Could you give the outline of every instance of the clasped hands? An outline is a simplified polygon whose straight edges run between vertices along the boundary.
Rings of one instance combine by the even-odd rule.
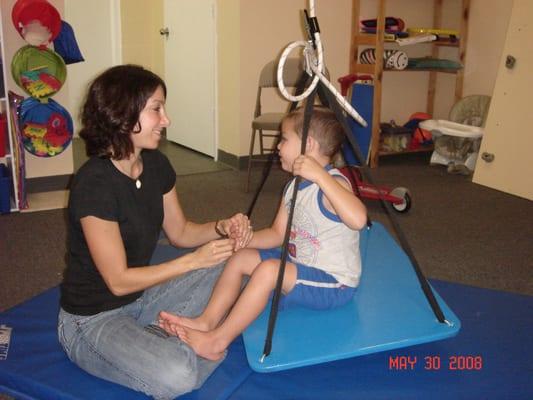
[[[228,235],[227,238],[213,240],[206,244],[198,248],[195,252],[197,258],[196,263],[196,267],[204,267],[213,266],[228,259],[232,254],[248,245],[253,236],[253,229],[247,216],[243,214],[239,213],[227,219],[217,221],[216,229],[217,233]]]
[[[241,213],[239,213],[227,219],[219,221],[219,227],[229,238],[234,240],[234,251],[236,251],[247,246],[253,236],[253,228],[250,221],[247,216]]]

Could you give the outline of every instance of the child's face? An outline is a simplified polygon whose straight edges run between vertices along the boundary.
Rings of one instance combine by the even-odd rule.
[[[290,121],[284,121],[282,125],[281,135],[281,139],[277,147],[279,151],[279,154],[282,166],[284,170],[292,173],[293,169],[293,165],[296,158],[300,155],[301,151],[301,139],[296,132],[294,128],[294,122]]]
[[[169,126],[170,122],[165,109],[165,98],[163,89],[159,86],[148,100],[144,108],[140,113],[139,122],[142,129],[139,133],[134,133],[131,135],[133,143],[135,147],[153,149],[157,148],[161,137],[161,133],[162,129]]]

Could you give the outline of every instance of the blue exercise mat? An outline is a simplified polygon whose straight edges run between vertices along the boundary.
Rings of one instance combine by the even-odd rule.
[[[532,365],[533,353],[533,297],[431,280],[432,284],[448,301],[457,312],[463,323],[460,333],[451,339],[402,349],[377,353],[318,365],[266,374],[254,373],[248,365],[240,337],[230,346],[227,358],[200,389],[180,398],[184,400],[243,399],[267,400],[283,398],[312,400],[361,398],[366,399],[411,399],[420,398],[443,399],[533,399]],[[56,334],[58,290],[54,288],[0,315],[0,325],[4,324],[13,328],[11,345],[5,360],[0,360],[0,392],[22,399],[56,400],[91,399],[112,399],[127,400],[148,399],[147,396],[89,375],[70,362],[61,350]],[[483,366],[479,369],[463,370],[450,368],[450,359],[462,356],[482,357]],[[398,356],[417,358],[417,362],[413,369],[391,367],[391,360]],[[425,370],[425,360],[428,356],[441,358],[441,367],[437,370]]]
[[[398,400],[428,399],[435,400],[469,400],[492,399],[518,400],[533,399],[533,301],[533,297],[439,281],[431,280],[431,284],[447,301],[461,319],[462,327],[458,335],[447,340],[435,342],[322,364],[268,374],[254,373],[231,395],[230,400],[265,400],[280,399],[303,400],[345,400],[349,399]],[[417,362],[412,366],[393,363],[399,357],[404,357]],[[436,369],[438,361],[441,367]],[[427,363],[433,362],[433,367]]]
[[[57,319],[59,299],[59,289],[55,287],[32,299],[0,315],[0,325],[4,324],[12,328],[11,342],[6,359],[0,361],[0,393],[6,393],[16,398],[40,400],[65,400],[80,399],[131,400],[150,399],[146,395],[90,375],[71,362],[64,353],[57,339]],[[246,365],[242,339],[233,342],[223,363],[209,378],[201,389],[180,397],[180,399],[199,400],[227,399],[231,394],[252,372]],[[164,250],[164,254],[172,252]]]
[[[429,398],[437,400],[458,399],[533,399],[533,368],[531,362],[533,356],[533,297],[433,280],[431,284],[457,313],[463,323],[458,335],[447,340],[434,342],[316,365],[268,374],[255,373],[249,368],[241,338],[233,342],[228,350],[228,356],[201,388],[180,398],[184,400],[219,400],[276,399],[310,400],[359,398],[366,399],[420,399]],[[58,343],[56,329],[59,292],[56,287],[44,293],[0,314],[0,324],[12,327],[11,344],[5,359],[0,358],[0,393],[6,393],[19,399],[60,400],[89,399],[133,400],[149,398],[140,393],[89,375],[68,360]],[[175,257],[178,252],[169,246],[159,245],[153,258]],[[441,362],[440,368],[427,370],[425,366],[427,357],[438,358]],[[458,363],[467,357],[481,357],[482,365],[477,370],[475,364]],[[398,357],[408,357],[417,362],[411,370],[408,364],[393,363]],[[394,276],[387,276],[382,279],[395,280]]]
[[[345,306],[333,310],[317,311],[301,308],[283,310],[279,312],[270,355],[261,361],[268,324],[269,306],[243,334],[248,362],[253,370],[259,372],[271,372],[321,363],[424,343],[452,337],[460,330],[460,321],[439,296],[435,294],[449,324],[438,322],[422,290],[410,261],[407,256],[381,224],[375,222],[371,229],[362,230],[360,244],[363,267],[361,282],[352,301]]]
[[[55,287],[1,314],[0,323],[12,328],[11,342],[5,360],[0,360],[0,391],[22,399],[57,400],[88,399],[125,400],[148,399],[146,395],[90,375],[71,362],[64,353],[57,338],[57,319],[59,308],[59,289]],[[227,399],[230,395],[252,372],[247,366],[242,340],[238,338],[229,347],[227,356],[223,363],[208,379],[201,389],[182,396],[180,399],[201,400]],[[152,265],[183,255],[191,249],[178,249],[170,245],[158,244],[151,260]]]

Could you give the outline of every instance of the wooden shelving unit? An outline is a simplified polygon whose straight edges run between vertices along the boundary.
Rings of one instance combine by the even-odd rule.
[[[379,152],[380,138],[381,106],[382,92],[382,80],[384,72],[429,72],[429,76],[426,109],[427,114],[433,114],[436,91],[437,74],[441,73],[454,74],[456,78],[455,85],[455,102],[462,97],[464,73],[462,68],[458,70],[436,69],[407,69],[401,70],[383,69],[383,57],[376,56],[376,64],[359,64],[359,46],[371,46],[375,48],[375,55],[383,55],[384,47],[384,41],[386,9],[386,0],[376,0],[376,11],[377,25],[376,34],[359,33],[360,9],[360,0],[352,0],[352,21],[350,55],[350,74],[373,74],[374,86],[372,129],[372,136],[370,150],[370,167],[377,167],[379,160],[379,156],[412,152],[431,151],[433,146],[429,146],[414,150],[406,150],[399,152]],[[429,42],[431,46],[431,58],[439,58],[439,47],[458,47],[458,61],[464,66],[468,29],[468,19],[470,0],[462,0],[462,11],[458,42]],[[442,28],[442,7],[446,0],[434,0],[433,28]]]

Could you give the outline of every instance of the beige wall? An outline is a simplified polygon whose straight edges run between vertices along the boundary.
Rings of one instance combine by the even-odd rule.
[[[156,73],[160,76],[164,76],[164,43],[159,34],[159,29],[163,27],[164,23],[164,7],[163,0],[151,0],[147,3],[146,0],[121,0],[120,4],[122,28],[122,37],[129,40],[122,40],[122,59],[123,63],[140,64]]]
[[[85,61],[68,66],[69,77],[68,94],[71,113],[75,124],[75,135],[80,130],[79,113],[89,82],[98,74],[107,68],[121,62],[120,45],[120,24],[118,4],[119,0],[93,0],[89,1],[69,0],[65,4],[65,11],[64,18],[72,26],[75,33],[76,39]],[[95,23],[99,25],[95,30]]]
[[[241,34],[240,19],[240,0],[217,0],[217,11],[217,90],[218,130],[219,134],[218,145],[220,149],[233,154],[239,155],[241,110],[240,91],[241,82],[240,75],[240,38]]]
[[[512,9],[513,0],[472,0],[470,16],[470,30],[467,51],[467,60],[465,72],[465,80],[464,95],[478,94],[492,95],[503,49]]]
[[[219,149],[238,156],[247,155],[251,130],[250,125],[253,114],[259,72],[265,63],[278,57],[285,46],[292,41],[305,39],[301,23],[300,11],[307,7],[307,0],[272,0],[268,1],[258,0],[218,0],[218,38],[219,70],[218,74],[219,96]],[[334,79],[348,72],[349,35],[349,14],[351,7],[351,0],[332,0],[317,3],[317,14],[320,18],[320,26],[324,33],[322,38],[326,51],[327,66]],[[266,94],[266,110],[286,109],[286,103],[274,93]],[[228,112],[238,112],[238,127],[234,116],[228,116]]]
[[[30,178],[69,174],[73,173],[73,163],[72,146],[70,146],[60,154],[54,157],[45,158],[35,156],[25,151],[26,171],[26,177]],[[2,25],[6,60],[4,60],[5,66],[8,72],[7,83],[7,87],[11,90],[21,95],[28,97],[16,84],[11,76],[10,71],[11,60],[16,51],[27,44],[20,36],[14,27],[11,21],[11,9],[17,0],[1,0],[2,14]],[[62,88],[53,98],[56,101],[70,112],[68,100],[68,90],[69,78],[67,73],[67,78],[65,83]],[[49,0],[62,16],[64,11],[64,0]]]
[[[247,154],[259,71],[266,62],[277,57],[284,47],[290,42],[305,38],[300,22],[300,10],[307,7],[307,0],[218,0],[219,104],[219,149],[240,156]],[[498,62],[502,49],[512,4],[512,0],[471,0],[469,32],[465,70],[464,95],[475,94],[492,94]],[[351,0],[322,0],[317,2],[317,15],[321,28],[326,61],[333,81],[348,72],[348,59],[351,23]],[[426,103],[428,72],[393,72],[384,74],[382,105],[382,121],[393,119],[403,124],[413,112],[425,110]],[[387,5],[387,15],[402,17],[408,26],[431,27],[433,17],[433,2],[428,0],[388,0]],[[446,118],[453,103],[455,83],[455,76],[450,74],[440,74],[437,83],[437,92],[434,117]],[[459,29],[461,9],[461,0],[444,0],[443,25],[452,29]],[[401,48],[412,57],[420,57],[430,54],[432,46],[425,44]],[[375,18],[376,0],[361,0],[361,18]],[[442,48],[439,57],[457,59],[457,48]],[[278,96],[273,94],[267,98],[267,106],[284,109]],[[239,113],[237,133],[234,113]]]
[[[262,66],[271,59],[276,58],[289,42],[305,39],[301,23],[300,11],[307,7],[307,0],[217,0],[217,72],[219,149],[240,156],[248,154],[250,130],[259,72]],[[470,26],[465,71],[464,94],[492,94],[498,62],[502,49],[512,4],[511,0],[471,0]],[[333,80],[347,73],[351,23],[351,0],[317,0],[317,14],[322,32],[326,61]],[[428,74],[423,72],[385,73],[382,109],[383,121],[394,119],[402,124],[412,112],[425,110]],[[123,8],[122,18],[128,18],[140,22],[126,25],[138,26],[133,31],[123,32],[124,37],[138,37],[138,40],[123,42],[122,62],[136,62],[146,37],[145,28],[156,25],[162,11],[162,0],[155,1],[154,8],[142,6],[143,0],[120,0]],[[388,0],[388,15],[401,16],[408,25],[432,26],[433,1],[425,0]],[[446,74],[439,75],[435,117],[445,118],[453,102],[454,76]],[[452,28],[458,28],[461,0],[446,0],[443,15],[444,24]],[[361,16],[369,18],[375,16],[375,0],[361,0]],[[405,49],[411,57],[427,55],[430,51],[430,45],[417,45]],[[285,109],[285,102],[273,92],[267,95],[267,107]],[[164,63],[155,61],[162,56],[154,45],[149,45],[154,50],[149,56],[153,61],[152,68],[160,73],[164,67]],[[457,50],[443,48],[440,56],[456,58]],[[96,48],[106,39],[99,36],[87,46]],[[99,66],[91,67],[85,62],[68,69],[88,67],[99,70]],[[108,27],[103,26],[95,31],[102,31],[102,35],[111,34]],[[149,23],[141,23],[145,14],[149,16]],[[97,62],[91,52],[88,62]],[[70,95],[80,94],[81,86]],[[485,28],[490,20],[490,29]],[[92,22],[102,20],[95,17]]]
[[[301,23],[300,11],[307,7],[307,0],[217,0],[217,74],[219,149],[238,156],[247,155],[259,70],[269,60],[275,58],[289,42],[305,39]],[[464,94],[492,94],[498,64],[501,54],[512,4],[512,0],[471,0],[469,35],[465,71]],[[113,28],[108,22],[113,18],[111,1],[105,15],[98,14],[86,19],[94,26],[81,27],[81,17],[74,27],[80,46],[87,62],[68,66],[69,77],[63,89],[54,99],[66,106],[75,118],[87,80],[106,67],[120,61],[112,44]],[[351,0],[318,0],[317,13],[321,29],[326,61],[333,81],[348,72],[348,58],[350,39]],[[412,112],[424,110],[427,87],[427,72],[385,73],[382,112],[383,120],[395,119],[402,124]],[[432,1],[422,0],[388,1],[388,15],[401,16],[408,25],[432,25]],[[27,177],[47,176],[72,172],[72,153],[70,147],[58,157],[43,159],[27,154]],[[15,51],[25,44],[11,25],[10,10],[16,0],[1,0],[6,38],[6,55],[9,61]],[[445,118],[453,101],[454,76],[442,74],[438,83],[436,117]],[[160,0],[153,9],[133,6],[141,0],[121,1],[128,4],[123,18],[139,18],[148,12],[151,20],[161,18]],[[445,0],[444,22],[451,28],[457,28],[461,0]],[[123,62],[135,62],[138,49],[134,42],[123,43]],[[361,0],[361,17],[374,17],[375,0]],[[428,44],[407,49],[409,56],[420,56],[430,52]],[[267,105],[275,108],[284,103],[276,94],[267,97]],[[62,14],[64,0],[50,0]],[[160,73],[164,67],[164,63],[153,62],[152,68]],[[454,57],[456,49],[444,49],[441,55]],[[143,40],[143,24],[139,22],[139,31],[127,33],[137,35]],[[105,12],[106,0],[98,0],[99,7],[91,7]],[[68,10],[78,8],[78,1],[69,0]],[[8,86],[21,92],[9,77]],[[158,50],[154,48],[153,59],[159,59]],[[69,90],[70,80],[75,87]]]

